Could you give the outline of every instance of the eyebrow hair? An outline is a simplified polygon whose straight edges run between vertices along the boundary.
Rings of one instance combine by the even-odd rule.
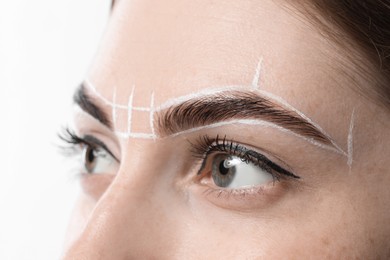
[[[334,146],[331,140],[311,123],[293,111],[288,110],[253,92],[245,91],[227,91],[221,93],[213,94],[199,98],[194,99],[190,99],[179,104],[157,112],[156,125],[157,132],[161,135],[168,136],[184,131],[225,121],[237,119],[256,119],[268,121],[300,135],[327,145]]]
[[[82,83],[76,90],[73,96],[73,100],[75,104],[76,104],[84,111],[89,114],[100,122],[104,125],[111,129],[112,129],[112,125],[110,120],[106,113],[99,107],[93,97],[87,94],[85,85]]]

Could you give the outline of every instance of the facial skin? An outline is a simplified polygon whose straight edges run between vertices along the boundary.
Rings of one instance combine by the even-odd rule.
[[[87,77],[97,92],[85,87],[85,92],[108,117],[114,129],[110,129],[80,109],[75,114],[75,130],[78,136],[92,136],[101,141],[118,161],[103,169],[109,171],[96,174],[84,174],[80,181],[83,188],[70,225],[64,259],[265,259],[339,258],[344,259],[390,258],[390,248],[388,244],[390,212],[390,162],[389,113],[371,100],[355,91],[356,87],[341,70],[347,63],[341,49],[328,40],[297,11],[282,2],[267,0],[224,1],[134,0],[117,2],[99,52]],[[346,154],[339,153],[314,144],[296,134],[262,125],[229,124],[171,136],[162,134],[153,139],[117,136],[115,132],[127,131],[129,118],[127,109],[114,110],[96,95],[126,106],[133,90],[132,107],[150,107],[152,94],[156,108],[172,99],[224,86],[251,85],[259,59],[263,59],[258,89],[282,99],[320,126]],[[193,144],[206,135],[211,138],[218,136],[260,152],[279,165],[292,171],[300,179],[284,178],[247,188],[230,189],[217,187],[206,173],[198,174],[203,159],[193,157]],[[131,132],[151,133],[150,113],[145,111],[132,111]],[[351,68],[347,73],[362,84],[370,84]],[[352,164],[348,166],[348,154],[352,159]],[[156,133],[163,133],[156,125]],[[210,155],[206,168],[213,159]],[[355,120],[351,126],[352,112]]]

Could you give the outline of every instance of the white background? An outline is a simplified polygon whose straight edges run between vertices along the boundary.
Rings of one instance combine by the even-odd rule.
[[[71,110],[71,98],[73,90],[82,80],[96,50],[109,14],[110,0],[0,0],[0,156],[0,259],[59,259],[67,223],[78,189],[78,183],[68,171],[67,162],[61,156],[56,146],[59,142],[56,135],[60,128],[67,123]]]

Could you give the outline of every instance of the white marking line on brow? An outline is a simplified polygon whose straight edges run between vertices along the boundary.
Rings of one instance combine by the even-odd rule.
[[[91,82],[90,80],[86,79],[84,82],[85,86],[92,90],[95,95],[103,101],[106,105],[120,109],[128,110],[128,105],[117,104],[108,100],[99,93]],[[149,112],[151,108],[147,107],[133,107],[133,110],[136,111],[142,111]]]
[[[352,166],[353,160],[353,134],[354,126],[355,114],[355,110],[354,108],[352,112],[351,119],[349,128],[348,139],[348,159],[347,163],[350,169],[350,171]]]
[[[131,138],[148,139],[155,139],[156,137],[155,135],[146,133],[130,133],[118,131],[115,131],[115,133],[118,137],[126,139],[127,138]]]
[[[132,127],[132,118],[133,102],[134,96],[135,86],[133,86],[132,89],[131,93],[129,97],[128,103],[128,107],[127,126],[127,131],[130,135]]]
[[[334,147],[320,143],[313,139],[305,137],[285,128],[265,120],[238,119],[236,120],[232,120],[220,122],[204,126],[193,128],[186,130],[170,135],[164,138],[168,138],[175,137],[181,135],[195,132],[207,129],[210,129],[228,125],[236,124],[267,127],[273,128],[300,138],[314,145],[324,149],[332,151],[341,154],[343,154]]]
[[[113,127],[115,130],[117,117],[116,110],[116,106],[112,106],[112,115]],[[117,91],[115,86],[114,88],[113,93],[113,101],[114,105],[116,101],[116,95]]]
[[[252,87],[253,89],[257,89],[261,87],[259,86],[261,73],[262,68],[263,58],[261,57],[259,61],[256,69],[255,74],[252,81]]]
[[[152,131],[152,135],[155,136],[157,135],[155,135],[154,122],[154,93],[153,91],[151,95],[150,112],[149,116],[151,131]]]
[[[116,88],[114,88],[113,103],[101,95],[94,86],[89,79],[85,79],[84,83],[86,87],[87,87],[100,99],[107,105],[112,108],[112,113],[114,128],[115,130],[116,120],[116,109],[124,109],[128,111],[127,125],[127,133],[118,131],[114,131],[118,136],[123,138],[127,138],[134,137],[132,138],[151,139],[156,139],[156,137],[153,123],[154,117],[153,119],[154,107],[154,92],[152,93],[151,100],[151,107],[132,107],[134,96],[135,86],[133,86],[132,91],[129,98],[128,104],[127,106],[118,104],[115,103],[116,97]],[[132,117],[132,111],[150,112],[149,118],[152,131],[152,134],[144,133],[131,133]]]
[[[147,107],[133,107],[133,110],[136,111],[148,112],[152,110],[151,109]]]

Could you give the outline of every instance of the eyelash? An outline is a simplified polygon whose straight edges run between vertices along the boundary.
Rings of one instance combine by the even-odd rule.
[[[255,151],[247,148],[244,146],[239,144],[232,140],[228,140],[225,135],[222,139],[218,135],[214,138],[209,137],[208,135],[204,135],[199,138],[195,143],[190,143],[192,147],[192,152],[194,157],[202,161],[202,164],[198,172],[199,176],[206,165],[208,156],[214,153],[223,153],[241,158],[244,162],[248,163],[252,163],[262,169],[270,173],[276,182],[282,179],[290,178],[295,179],[300,179],[300,177],[296,175],[276,164],[262,154]]]
[[[58,134],[59,138],[68,146],[62,146],[60,147],[66,156],[72,157],[76,154],[77,155],[80,151],[81,153],[81,147],[84,146],[96,149],[97,148],[101,148],[111,155],[118,163],[119,161],[113,154],[106,146],[105,144],[96,138],[92,136],[88,135],[83,137],[78,136],[74,131],[69,128],[65,128]]]
[[[82,146],[89,146],[94,147],[97,145],[91,143],[87,141],[83,138],[78,136],[74,131],[69,128],[64,128],[58,135],[61,141],[62,141],[67,145],[59,147],[64,151],[65,155],[69,156],[73,156],[76,153],[80,151]]]
[[[59,138],[67,144],[71,146],[72,147],[82,144],[88,144],[86,141],[75,134],[74,131],[69,128],[64,128],[58,135]]]

